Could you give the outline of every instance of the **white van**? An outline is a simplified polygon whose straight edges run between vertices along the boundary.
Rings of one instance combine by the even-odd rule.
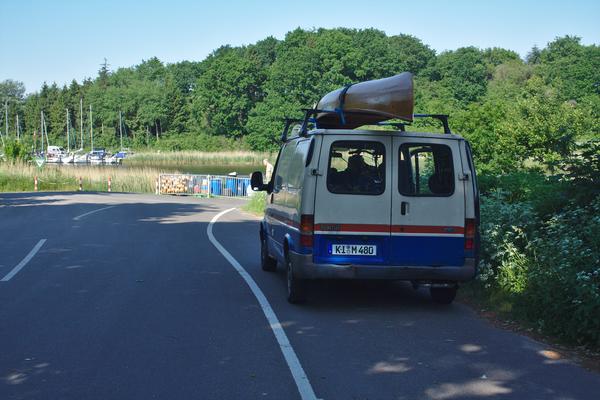
[[[411,281],[414,286],[429,285],[433,300],[447,305],[454,300],[459,283],[472,279],[476,275],[479,243],[478,231],[479,215],[477,180],[469,144],[464,138],[450,132],[446,115],[414,115],[414,117],[433,117],[442,121],[445,133],[405,132],[405,123],[394,124],[399,130],[321,129],[308,130],[309,115],[339,112],[308,109],[301,126],[292,137],[287,138],[288,122],[282,136],[283,143],[270,182],[264,184],[261,172],[253,172],[251,182],[252,189],[267,191],[265,215],[260,224],[261,260],[263,270],[275,271],[278,263],[286,267],[289,302],[295,303],[305,300],[307,280],[316,279],[382,279]],[[364,119],[364,113],[357,116]]]
[[[252,177],[253,190],[266,190],[268,194],[265,216],[260,225],[261,257],[262,269],[273,272],[280,262],[287,270],[288,299],[291,303],[305,300],[307,279],[343,278],[408,280],[415,285],[428,284],[433,299],[441,303],[452,303],[459,283],[472,279],[476,273],[478,242],[478,193],[475,171],[468,142],[460,135],[396,131],[337,130],[317,129],[285,141],[279,153],[271,182],[263,185],[261,172],[255,172]]]

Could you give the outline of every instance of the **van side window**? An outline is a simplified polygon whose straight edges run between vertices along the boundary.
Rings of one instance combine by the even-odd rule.
[[[290,171],[293,157],[295,150],[296,142],[287,142],[284,146],[280,153],[275,173],[274,184],[274,191],[279,192],[282,188],[286,186],[289,180]]]
[[[385,147],[382,142],[368,141],[337,141],[332,144],[330,150],[327,177],[327,188],[331,193],[340,194],[379,195],[385,191]]]
[[[407,196],[449,196],[453,194],[454,190],[454,180],[453,161],[451,149],[448,146],[439,144],[419,144],[411,143],[401,145],[399,152],[399,180],[398,184],[400,193]]]
[[[289,173],[289,189],[301,189],[303,185],[303,181],[305,169],[305,162],[308,150],[310,144],[310,140],[302,140],[304,141],[299,141],[295,147],[295,151],[292,156],[292,159],[290,165],[291,169]]]

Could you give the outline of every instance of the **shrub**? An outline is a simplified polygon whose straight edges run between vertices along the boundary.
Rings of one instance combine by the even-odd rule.
[[[514,201],[515,195],[498,189],[481,198],[481,225],[482,243],[479,281],[483,287],[483,298],[500,310],[513,310],[516,316],[534,324],[539,330],[569,342],[600,347],[600,196],[595,197],[589,204],[581,205],[573,200],[567,203],[563,209],[548,216],[537,213],[533,201]]]
[[[528,231],[537,220],[531,204],[526,202],[518,203],[510,203],[506,201],[507,192],[496,191],[482,198],[481,211],[481,255],[480,278],[485,284],[486,288],[490,288],[494,285],[508,293],[520,293],[525,289],[527,277],[525,273],[527,262],[526,252],[529,242]]]
[[[4,147],[4,153],[7,161],[13,163],[20,161],[27,161],[31,158],[26,146],[19,141],[11,140],[6,140]]]
[[[529,272],[529,286],[524,298],[526,306],[524,310],[529,318],[537,322],[538,326],[548,332],[564,339],[578,343],[589,343],[600,347],[600,196],[595,199],[586,207],[575,206],[557,214],[544,223],[531,244],[531,252],[535,259],[535,265]]]

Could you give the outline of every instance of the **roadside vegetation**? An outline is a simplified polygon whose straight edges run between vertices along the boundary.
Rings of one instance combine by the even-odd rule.
[[[194,158],[195,162],[224,162],[221,155],[195,157],[195,152],[165,155],[166,150],[221,151],[253,150],[260,153],[235,153],[234,158],[254,163],[278,148],[283,116],[298,117],[300,108],[312,106],[323,94],[350,83],[389,76],[406,70],[415,74],[415,112],[449,114],[451,128],[468,139],[472,145],[482,193],[481,206],[482,255],[479,278],[464,287],[473,301],[516,319],[535,330],[569,343],[600,349],[600,147],[600,46],[582,44],[580,38],[569,36],[557,38],[543,48],[533,47],[524,59],[510,49],[465,47],[437,54],[417,38],[407,35],[389,36],[375,29],[339,29],[291,30],[282,41],[271,37],[244,47],[223,46],[201,61],[164,64],[155,57],[132,67],[110,71],[103,66],[95,79],[64,86],[44,85],[40,91],[24,97],[25,87],[12,79],[0,83],[0,96],[9,100],[9,136],[14,138],[16,114],[20,114],[21,145],[6,144],[4,150],[6,161],[0,167],[0,191],[32,188],[35,169],[24,162],[31,149],[39,148],[40,112],[45,112],[50,144],[66,146],[65,108],[70,108],[71,126],[79,138],[79,99],[84,101],[84,146],[88,146],[89,122],[86,109],[93,105],[96,147],[119,148],[119,111],[124,112],[124,147],[151,152],[130,160],[140,168],[125,169],[113,177],[113,190],[153,191],[153,180],[159,171],[143,169],[146,162],[157,158],[174,166]],[[52,179],[76,190],[80,169],[54,171],[47,167],[40,175],[41,190],[51,190]],[[112,172],[90,168],[83,178],[100,187]],[[442,131],[432,121],[418,121],[409,129]],[[247,206],[253,211],[261,210],[265,196],[254,196]],[[5,126],[2,112],[0,126]]]
[[[550,336],[564,343],[584,345],[596,350],[600,350],[600,141],[592,141],[579,146],[577,151],[560,162],[554,173],[532,170],[500,175],[482,175],[481,180],[481,221],[482,249],[479,275],[476,281],[466,286],[467,292],[488,309],[496,311],[504,318],[520,321],[528,328]]]
[[[250,199],[243,207],[242,209],[255,215],[262,216],[264,213],[266,202],[266,196],[267,198],[266,192],[255,192],[250,198]]]
[[[241,165],[255,166],[262,165],[263,159],[272,159],[277,156],[267,152],[237,151],[225,151],[213,152],[191,151],[179,151],[175,152],[144,152],[136,153],[126,160],[128,166],[159,165],[167,167],[184,168],[190,165],[204,166],[209,165],[229,166],[230,165],[236,166]]]
[[[79,187],[79,180],[81,176],[84,191],[108,191],[108,178],[111,177],[111,191],[119,192],[155,193],[155,182],[161,170],[150,168],[106,168],[90,166],[81,166],[62,168],[55,166],[46,166],[39,168],[33,164],[20,161],[14,163],[4,162],[0,163],[0,192],[34,191],[34,177],[38,177],[38,191],[77,191]]]

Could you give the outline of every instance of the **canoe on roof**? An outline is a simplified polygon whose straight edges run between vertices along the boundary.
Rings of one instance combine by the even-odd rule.
[[[413,75],[407,71],[387,78],[362,82],[338,89],[327,94],[320,100],[317,106],[317,110],[336,111],[338,113],[319,113],[316,117],[319,128],[337,128],[352,129],[364,125],[373,124],[392,119],[401,119],[407,121],[413,121]]]

